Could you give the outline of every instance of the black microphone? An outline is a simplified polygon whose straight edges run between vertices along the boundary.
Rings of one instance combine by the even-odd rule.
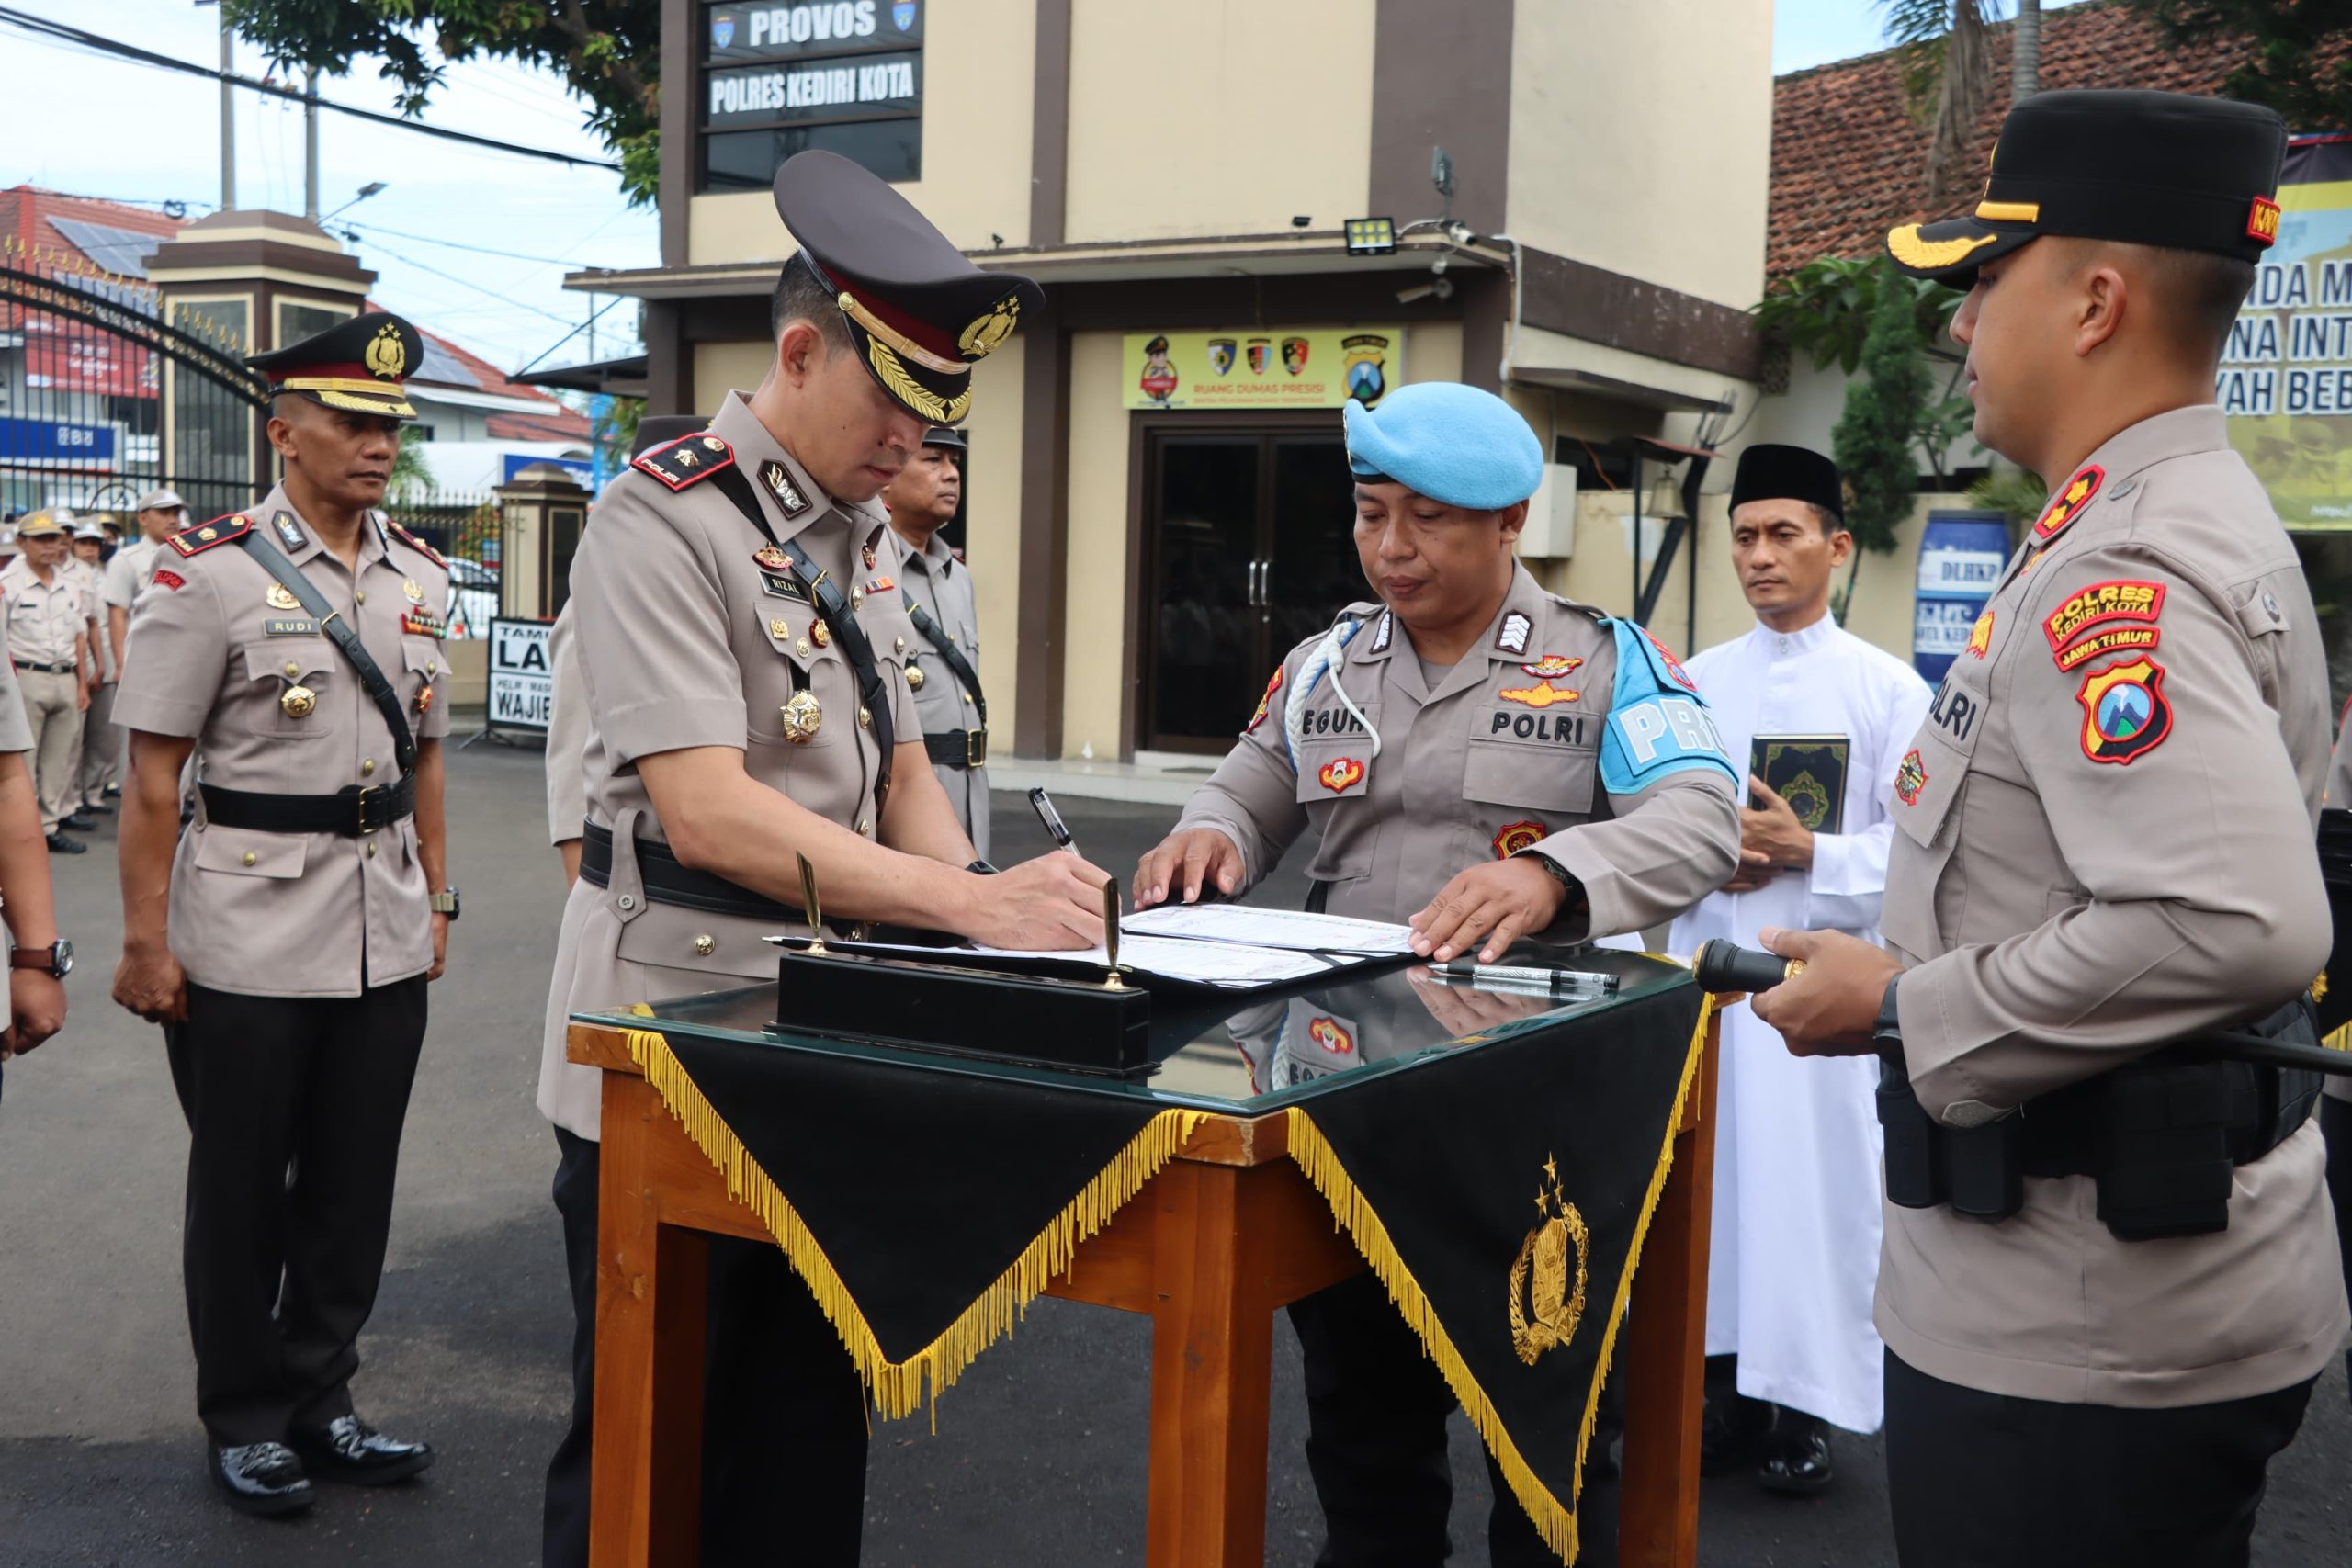
[[[1726,939],[1712,939],[1702,945],[1692,965],[1699,987],[1712,993],[1744,992],[1752,994],[1766,991],[1802,972],[1803,962],[1741,946]]]

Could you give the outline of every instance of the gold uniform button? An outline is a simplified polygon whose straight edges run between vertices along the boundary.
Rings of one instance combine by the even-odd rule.
[[[851,593],[851,603],[853,610],[861,608],[865,598],[863,590],[854,587]]]
[[[910,690],[921,690],[926,680],[925,672],[918,666],[910,663],[906,668],[905,675],[906,682]]]
[[[895,650],[902,656],[906,651],[906,642],[903,637],[895,637],[894,639]]]
[[[242,863],[249,867],[257,864],[257,854],[252,852],[247,852],[242,857]]]
[[[378,851],[378,844],[372,839],[367,843],[366,852],[368,858],[375,858]]]
[[[285,667],[285,673],[290,677],[298,675],[300,671],[299,664],[289,661]]]
[[[437,673],[437,661],[428,661],[424,671],[429,677]]]
[[[376,763],[371,760],[363,760],[360,771],[364,776],[371,776],[376,769]]]
[[[364,605],[367,601],[367,596],[364,589],[356,591],[356,600],[358,604]]]
[[[805,659],[811,654],[811,647],[808,638],[803,637],[797,640],[796,647],[796,653],[800,657]]]
[[[857,826],[857,830],[861,836],[869,836],[872,831],[872,824],[870,818],[861,818]]]
[[[859,709],[859,724],[862,728],[870,728],[872,720],[870,710],[862,705]]]
[[[967,691],[962,694],[964,703],[967,705],[972,705],[974,699],[969,692]]]
[[[716,950],[716,940],[708,934],[699,934],[694,940],[694,952],[700,956],[710,956]]]

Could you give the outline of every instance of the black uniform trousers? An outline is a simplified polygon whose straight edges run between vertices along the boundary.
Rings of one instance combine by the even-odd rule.
[[[169,1066],[191,1134],[182,1268],[198,1375],[198,1412],[212,1442],[225,1446],[279,1440],[353,1413],[347,1382],[359,1363],[355,1342],[375,1303],[388,1239],[400,1140],[426,1022],[426,980],[420,975],[345,998],[290,998],[240,995],[188,985],[187,1021],[164,1028]]]
[[[1445,1561],[1452,1550],[1447,1523],[1453,1497],[1446,1421],[1458,1402],[1374,1276],[1365,1272],[1293,1303],[1288,1310],[1304,1351],[1304,1377],[1309,1416],[1307,1461],[1327,1524],[1316,1568],[1423,1568]],[[1611,1450],[1623,1424],[1612,1379],[1590,1447],[1579,1509],[1579,1568],[1611,1568],[1617,1560],[1618,1470]],[[1495,1568],[1558,1568],[1558,1558],[1545,1545],[1487,1453],[1487,1463],[1494,1493],[1488,1529],[1489,1560]]]
[[[2295,1437],[2315,1380],[2245,1399],[2175,1408],[2131,1409],[2001,1396],[1943,1382],[1913,1369],[1890,1351],[1885,1356],[1886,1463],[1899,1562],[1912,1568],[2245,1568],[2267,1462]]]
[[[2352,1102],[2325,1097],[2319,1101],[2320,1120],[2327,1148],[2327,1180],[2335,1211],[2346,1294],[2352,1294]],[[2346,1349],[2347,1376],[2352,1376],[2352,1349]]]
[[[776,1244],[710,1235],[702,1468],[701,1562],[711,1568],[854,1568],[861,1548],[867,1436],[864,1387],[837,1334]],[[600,1146],[558,1128],[560,1157],[552,1194],[562,1222],[574,1314],[572,1419],[548,1467],[543,1517],[544,1568],[586,1568],[589,1551]]]

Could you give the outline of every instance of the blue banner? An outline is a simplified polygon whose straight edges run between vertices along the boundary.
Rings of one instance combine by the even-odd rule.
[[[0,417],[0,460],[60,462],[78,465],[112,467],[117,455],[117,432],[112,425],[78,424]]]

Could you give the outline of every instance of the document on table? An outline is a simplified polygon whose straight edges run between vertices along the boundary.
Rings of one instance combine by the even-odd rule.
[[[1123,926],[1120,956],[1122,968],[1192,984],[1246,988],[1312,977],[1330,972],[1340,964],[1307,953],[1242,946],[1224,942],[1190,941],[1134,933],[1131,924]],[[879,942],[835,942],[831,945],[855,952],[902,953],[954,964],[959,957],[1051,961],[1107,966],[1109,960],[1105,948],[1058,951],[1005,950],[972,945],[940,947]]]
[[[1406,925],[1296,910],[1215,903],[1195,905],[1167,904],[1124,918],[1122,931],[1135,937],[1152,936],[1298,952],[1367,956],[1408,955],[1413,931]]]

